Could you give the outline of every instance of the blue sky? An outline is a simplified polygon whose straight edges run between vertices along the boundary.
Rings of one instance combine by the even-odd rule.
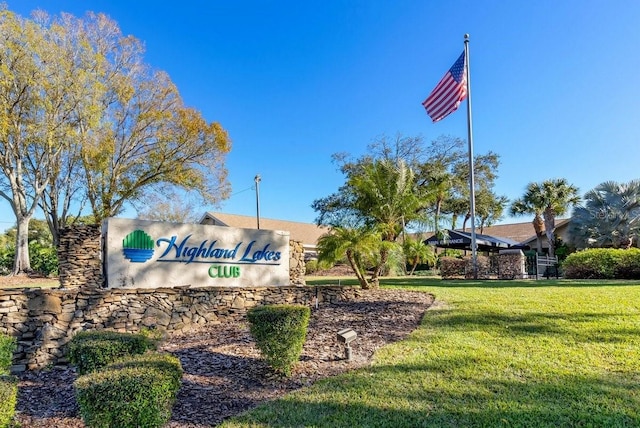
[[[640,2],[634,1],[442,1],[413,0],[235,1],[59,0],[8,0],[8,8],[26,17],[37,8],[56,14],[65,11],[81,17],[87,10],[106,13],[127,33],[145,42],[147,63],[170,74],[187,105],[199,109],[207,120],[220,122],[232,138],[233,148],[226,161],[233,194],[218,210],[233,214],[256,215],[254,176],[260,173],[260,216],[308,223],[316,219],[310,203],[337,190],[344,180],[330,160],[336,151],[361,155],[371,141],[382,135],[423,136],[427,142],[445,134],[466,139],[466,106],[434,125],[420,104],[463,50],[463,34],[470,33],[470,61],[475,153],[497,152],[502,159],[495,191],[513,200],[522,195],[528,182],[562,177],[580,188],[581,195],[607,179],[622,182],[640,178],[639,112],[640,85],[632,79],[639,67],[637,24],[640,20]],[[0,202],[0,227],[9,227],[15,222],[7,202]]]

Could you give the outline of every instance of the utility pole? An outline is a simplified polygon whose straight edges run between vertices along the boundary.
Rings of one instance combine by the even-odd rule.
[[[259,184],[261,180],[261,178],[259,174],[257,174],[254,179],[255,183],[256,197],[256,209],[257,225],[257,229],[260,229],[260,212],[259,191]]]

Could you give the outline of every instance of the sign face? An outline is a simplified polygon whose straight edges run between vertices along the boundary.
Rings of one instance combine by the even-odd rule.
[[[440,240],[435,239],[433,240],[428,240],[427,243],[429,245],[444,245],[459,244],[463,244],[468,242],[463,238],[454,238],[456,239]]]
[[[152,288],[186,286],[198,287],[209,286],[250,286],[289,285],[289,232],[281,231],[250,229],[241,229],[221,226],[159,222],[113,218],[108,218],[103,223],[107,284],[108,288]]]

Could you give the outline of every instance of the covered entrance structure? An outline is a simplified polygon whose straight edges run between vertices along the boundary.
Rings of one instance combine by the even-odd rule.
[[[469,257],[459,258],[455,257],[441,259],[440,271],[443,279],[450,279],[458,277],[473,279],[477,278],[484,279],[496,278],[505,279],[525,278],[527,274],[523,250],[529,248],[507,238],[502,238],[481,234],[476,234],[476,242],[478,254],[477,265],[474,266]],[[466,252],[471,250],[472,241],[470,232],[455,230],[445,230],[423,241],[425,244],[445,249],[452,249]],[[486,254],[480,256],[480,252]]]
[[[471,251],[471,232],[447,229],[440,234],[435,234],[424,241],[425,244],[435,246],[439,248],[446,248]],[[528,249],[528,246],[524,246],[514,241],[504,238],[500,238],[476,233],[476,238],[477,250],[489,253],[507,249],[518,249],[523,250]]]

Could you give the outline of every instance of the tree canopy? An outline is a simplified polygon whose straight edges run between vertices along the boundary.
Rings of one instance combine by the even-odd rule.
[[[227,133],[218,122],[207,122],[198,111],[185,105],[176,87],[166,73],[155,70],[143,62],[143,44],[132,36],[124,36],[115,22],[102,14],[88,13],[83,19],[66,14],[51,18],[43,12],[35,12],[32,19],[24,19],[0,5],[0,181],[0,196],[8,201],[16,217],[17,228],[15,273],[30,270],[27,240],[29,220],[38,206],[43,209],[56,243],[59,229],[80,216],[82,209],[88,206],[95,221],[120,214],[128,204],[163,186],[195,192],[207,203],[214,204],[228,197],[229,185],[224,163],[231,146]]]
[[[584,202],[573,210],[569,231],[571,243],[578,248],[599,247],[629,248],[640,236],[640,180],[633,180],[627,183],[620,183],[613,181],[607,181],[600,184],[584,195]]]
[[[370,145],[367,154],[357,159],[352,159],[344,152],[333,156],[345,178],[345,182],[334,194],[315,200],[311,206],[319,213],[316,222],[320,225],[355,229],[362,228],[375,229],[379,234],[381,241],[376,262],[371,268],[372,273],[370,281],[375,283],[394,246],[398,246],[397,239],[407,227],[420,227],[426,225],[438,225],[443,212],[450,216],[452,223],[458,215],[464,217],[463,225],[471,216],[470,210],[468,180],[469,175],[467,158],[462,140],[442,136],[427,146],[421,137],[397,137],[393,140],[383,136]],[[485,226],[500,218],[506,199],[491,191],[499,162],[498,156],[490,152],[473,159],[478,177],[476,183],[481,192],[479,216]]]
[[[577,187],[569,184],[567,180],[563,178],[545,180],[539,183],[535,182],[528,183],[525,193],[523,197],[513,202],[510,210],[512,214],[534,214],[534,219],[533,223],[536,230],[536,234],[540,237],[540,215],[544,225],[544,229],[549,245],[549,255],[553,257],[555,254],[556,239],[555,234],[555,219],[559,216],[561,216],[568,212],[570,207],[574,206],[579,203],[580,199]]]

